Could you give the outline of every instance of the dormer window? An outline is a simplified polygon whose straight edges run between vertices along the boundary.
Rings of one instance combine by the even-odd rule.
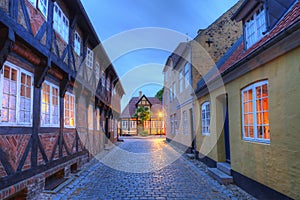
[[[265,11],[264,6],[262,6],[254,12],[245,22],[244,29],[245,27],[245,42],[247,50],[249,48],[263,37],[266,30],[266,15]]]

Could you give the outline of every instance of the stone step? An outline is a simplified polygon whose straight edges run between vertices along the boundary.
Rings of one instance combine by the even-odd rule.
[[[228,163],[222,162],[218,162],[217,164],[217,168],[228,175],[231,175],[231,165]]]
[[[208,172],[210,176],[211,176],[215,179],[221,184],[226,185],[233,183],[233,177],[228,175],[216,168],[208,168]]]

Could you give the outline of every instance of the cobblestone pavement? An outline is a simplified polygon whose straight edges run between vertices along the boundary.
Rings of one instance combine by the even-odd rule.
[[[125,139],[123,143],[108,152],[102,154],[97,156],[100,161],[95,159],[88,163],[77,178],[57,194],[41,194],[40,199],[115,199],[255,199],[234,185],[224,186],[219,184],[209,176],[207,175],[205,166],[197,161],[190,162],[187,158],[176,151],[162,138],[153,138],[149,139]]]

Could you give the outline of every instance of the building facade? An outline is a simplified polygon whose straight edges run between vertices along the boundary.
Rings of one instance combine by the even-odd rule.
[[[234,182],[241,187],[256,197],[263,199],[300,199],[300,192],[298,188],[300,183],[299,166],[300,162],[299,155],[300,150],[298,145],[300,128],[297,122],[300,116],[300,111],[296,107],[300,99],[298,86],[300,82],[299,75],[299,63],[300,39],[299,34],[300,4],[298,0],[290,1],[277,0],[260,2],[249,0],[245,0],[238,10],[234,13],[232,20],[242,21],[244,34],[229,51],[218,66],[219,75],[212,71],[206,75],[206,81],[200,80],[196,91],[200,120],[200,127],[197,131],[197,146],[201,159],[211,167],[215,167],[221,162],[230,163]]]
[[[140,92],[138,97],[133,97],[129,102],[122,112],[120,118],[120,123],[121,135],[137,135],[142,134],[141,131],[151,135],[164,134],[163,114],[162,105],[161,101],[155,97],[147,97]],[[144,121],[142,125],[139,119],[140,118],[135,115],[136,111],[139,107],[143,107],[148,109],[150,114],[149,116],[149,120]]]
[[[45,189],[52,190],[51,185],[56,184],[50,180],[57,179],[62,180],[78,170],[94,155],[103,149],[105,144],[114,140],[115,124],[120,112],[120,99],[124,93],[122,86],[118,81],[118,77],[106,54],[80,1],[20,0],[5,0],[0,2],[0,71],[0,100],[1,104],[0,131],[0,199],[11,198],[25,198],[32,199]]]
[[[181,148],[190,152],[195,149],[195,132],[199,124],[197,116],[194,115],[196,107],[195,103],[195,96],[194,91],[197,87],[197,83],[208,71],[214,67],[221,57],[235,42],[242,34],[242,23],[233,21],[230,18],[242,3],[240,1],[231,8],[207,28],[199,30],[197,35],[192,41],[180,43],[174,51],[168,58],[163,71],[164,75],[164,84],[165,88],[163,98],[165,115],[166,131],[166,136],[168,141],[171,141],[181,147]]]

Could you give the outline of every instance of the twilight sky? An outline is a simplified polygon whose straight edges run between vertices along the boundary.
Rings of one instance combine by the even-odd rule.
[[[196,36],[198,30],[206,28],[231,7],[239,0],[140,0],[81,0],[97,33],[114,65],[117,72],[125,89],[126,94],[122,100],[122,110],[132,96],[138,96],[138,91],[141,90],[148,96],[154,96],[159,89],[163,87],[163,81],[162,70],[167,58],[181,41],[186,41],[188,37],[193,38]]]

